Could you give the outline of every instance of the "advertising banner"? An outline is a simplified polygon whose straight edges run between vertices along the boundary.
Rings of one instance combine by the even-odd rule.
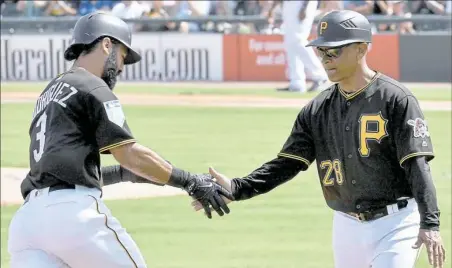
[[[70,35],[16,35],[12,36],[6,35],[2,35],[1,40],[1,56],[0,54],[1,63],[0,68],[2,81],[46,81],[51,79],[68,69],[73,64],[64,60],[64,52],[70,43]]]
[[[133,36],[132,44],[142,56],[142,62],[126,67],[121,79],[128,81],[198,81],[223,81],[223,56],[222,58],[223,46],[222,35],[218,34],[170,34],[138,34]]]
[[[216,34],[191,34],[187,35],[175,34],[135,34],[132,42],[133,46],[142,56],[142,62],[126,67],[120,79],[128,81],[167,81],[202,80],[223,81],[223,44],[222,35]],[[63,57],[65,49],[70,45],[70,35],[39,35],[2,35],[1,42],[1,81],[46,81],[67,70],[72,66],[72,62],[65,61]]]
[[[283,40],[281,35],[228,35],[224,36],[225,62],[224,70],[226,79],[245,81],[285,81],[289,78],[286,75],[286,57],[283,44]]]
[[[133,38],[133,46],[142,56],[142,61],[134,65],[126,66],[119,80],[128,81],[288,81],[287,59],[282,35],[228,35],[205,33],[191,34],[169,33],[136,33]],[[411,81],[450,81],[450,64],[439,64],[441,59],[451,53],[447,42],[436,42],[428,44],[436,44],[435,54],[421,53],[420,43],[425,44],[430,36],[400,36],[396,34],[375,34],[367,59],[369,67],[396,79]],[[72,63],[64,60],[63,55],[70,42],[70,35],[57,34],[11,35],[4,34],[1,38],[0,72],[2,81],[48,81],[71,67]],[[451,36],[447,35],[435,38],[439,40],[445,40]],[[422,66],[415,63],[422,62]]]
[[[251,81],[288,81],[288,77],[287,62],[282,35],[226,35],[223,40],[224,52],[224,76],[226,80]],[[399,68],[399,48],[398,35],[390,34],[385,35],[375,35],[367,59],[370,67],[396,79],[400,77]],[[312,35],[309,39],[316,38]]]

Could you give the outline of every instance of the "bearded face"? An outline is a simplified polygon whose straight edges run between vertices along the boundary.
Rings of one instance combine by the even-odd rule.
[[[118,68],[117,61],[117,51],[116,49],[112,49],[112,51],[108,56],[105,62],[104,69],[101,77],[112,91],[115,86],[117,81],[117,76],[119,76],[121,72]]]

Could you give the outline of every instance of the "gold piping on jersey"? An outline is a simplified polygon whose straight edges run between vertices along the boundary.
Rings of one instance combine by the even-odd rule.
[[[99,150],[100,154],[101,153],[106,151],[120,146],[123,145],[135,142],[137,141],[134,139],[129,139],[127,140],[126,140],[116,143],[106,146],[100,149]]]
[[[279,153],[278,156],[289,158],[296,160],[298,160],[304,163],[309,167],[311,163],[306,159],[302,157],[290,154],[284,153]]]
[[[376,73],[369,83],[360,89],[352,93],[348,93],[344,91],[338,86],[339,91],[343,96],[346,100],[350,100],[355,97],[361,93],[371,85],[380,75],[379,71],[378,73],[377,71]]]
[[[132,257],[130,253],[126,248],[122,242],[121,242],[117,233],[114,229],[109,226],[108,225],[108,218],[106,214],[100,212],[99,205],[97,198],[91,195],[87,195],[94,199],[96,203],[96,209],[99,214],[105,216],[105,225],[107,228],[108,229],[112,231],[115,236],[116,240],[118,241],[120,245],[124,250],[125,251],[132,262],[135,268],[138,268],[138,266],[134,259]]]
[[[434,153],[432,152],[414,152],[416,153],[411,153],[403,157],[400,161],[400,166],[403,167],[402,164],[408,159],[413,158],[411,157],[422,156],[434,156]]]

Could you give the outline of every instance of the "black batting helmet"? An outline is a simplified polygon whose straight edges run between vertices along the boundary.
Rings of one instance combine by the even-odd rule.
[[[73,32],[71,45],[67,48],[64,54],[65,59],[69,61],[76,59],[81,51],[80,47],[83,47],[92,43],[102,37],[110,37],[120,42],[128,48],[128,53],[124,61],[124,64],[132,64],[141,60],[141,56],[131,48],[132,33],[128,24],[117,16],[103,12],[95,12],[86,15],[79,18],[75,25]]]
[[[321,18],[318,24],[317,31],[317,39],[309,42],[307,46],[324,47],[335,47],[357,42],[367,43],[371,43],[372,39],[372,32],[371,25],[365,16],[354,11],[348,10],[343,10],[339,11],[333,11],[328,13]]]

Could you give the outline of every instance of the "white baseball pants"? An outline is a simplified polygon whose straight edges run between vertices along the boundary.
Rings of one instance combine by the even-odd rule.
[[[306,89],[306,73],[312,81],[320,81],[329,80],[319,58],[311,47],[306,47],[316,13],[318,2],[316,1],[308,1],[306,11],[306,16],[304,20],[300,22],[298,16],[303,1],[286,1],[283,3],[284,39],[284,46],[286,51],[291,90],[304,92]]]
[[[15,214],[9,227],[8,250],[11,256],[11,268],[60,268],[64,267],[77,268],[97,268],[102,267],[117,268],[121,267],[134,268],[142,268],[146,267],[144,259],[138,247],[131,237],[112,214],[101,199],[101,191],[77,185],[76,189],[66,189],[49,192],[49,188],[32,191],[28,202],[23,205]]]
[[[412,249],[412,247],[416,242],[420,226],[420,217],[415,199],[410,199],[408,205],[404,208],[398,211],[397,206],[388,206],[389,211],[393,214],[368,222],[361,222],[350,215],[339,212],[335,212],[333,222],[333,245],[335,268],[413,268],[418,257],[420,250]]]

